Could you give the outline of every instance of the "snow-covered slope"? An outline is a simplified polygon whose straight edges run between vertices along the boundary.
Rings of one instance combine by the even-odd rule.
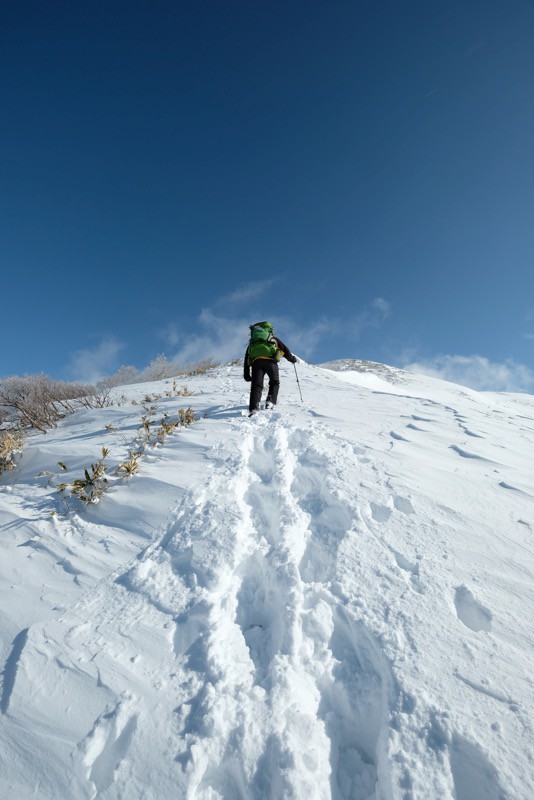
[[[65,461],[69,481],[107,445],[113,465],[123,459],[134,439],[140,412],[130,399],[170,388],[166,383],[126,388],[127,405],[75,413],[50,434],[31,437],[18,470],[0,480],[0,583],[1,637],[0,796],[17,800],[216,798],[325,798],[367,800],[491,800],[534,797],[532,707],[534,527],[534,398],[524,395],[486,394],[377,365],[361,371],[298,366],[304,400],[300,403],[293,370],[284,363],[279,409],[250,418],[243,416],[247,390],[238,367],[225,367],[187,381],[194,396],[157,401],[171,414],[187,403],[197,410],[198,421],[146,455],[139,477],[117,481],[99,504],[85,508],[63,498],[35,474]]]

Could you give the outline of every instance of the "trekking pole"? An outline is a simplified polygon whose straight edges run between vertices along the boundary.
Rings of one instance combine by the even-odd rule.
[[[296,367],[296,363],[294,363],[295,373],[298,386],[300,395],[301,402],[303,402],[302,392],[301,391],[300,384]]]

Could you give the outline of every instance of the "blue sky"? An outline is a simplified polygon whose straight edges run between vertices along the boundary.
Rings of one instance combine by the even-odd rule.
[[[419,0],[219,0],[83,3],[49,1],[8,4],[4,7],[0,45],[0,252],[3,294],[0,375],[44,371],[57,377],[91,379],[127,363],[142,367],[159,352],[183,362],[210,355],[226,359],[245,350],[248,323],[268,317],[290,347],[314,363],[344,356],[411,365],[481,388],[534,390],[534,6],[526,0]]]

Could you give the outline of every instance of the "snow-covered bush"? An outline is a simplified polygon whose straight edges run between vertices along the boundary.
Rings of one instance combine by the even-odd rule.
[[[0,432],[0,474],[5,471],[13,469],[15,465],[14,458],[15,454],[21,451],[23,446],[23,436],[22,432],[13,430],[4,430]]]
[[[67,413],[72,413],[76,407],[75,401],[94,393],[94,387],[81,384],[54,380],[44,374],[37,375],[13,376],[0,380],[0,408],[10,418],[25,426],[37,429],[44,432],[56,425],[58,421]]]
[[[182,376],[194,376],[203,374],[213,368],[217,367],[221,363],[209,357],[186,367],[181,368],[173,374],[178,374]]]
[[[159,354],[145,369],[140,372],[137,378],[137,382],[150,382],[172,377],[176,375],[179,371],[176,365],[170,362],[164,354]]]
[[[136,378],[136,382],[150,382],[178,376],[194,376],[203,374],[220,364],[212,358],[209,357],[187,366],[181,366],[169,360],[164,354],[160,354],[143,370],[139,372]]]
[[[80,401],[83,406],[87,408],[106,408],[115,404],[116,400],[112,394],[110,387],[103,386],[100,382],[94,387],[90,387],[90,391]]]
[[[136,367],[129,365],[123,365],[113,374],[105,378],[98,382],[97,388],[103,387],[101,388],[109,389],[139,382],[139,373]]]
[[[190,376],[201,375],[220,364],[210,357],[186,366],[182,366],[170,360],[164,354],[160,354],[146,367],[138,371],[133,365],[122,366],[113,374],[100,380],[96,385],[97,391],[138,383],[152,382],[178,376]]]

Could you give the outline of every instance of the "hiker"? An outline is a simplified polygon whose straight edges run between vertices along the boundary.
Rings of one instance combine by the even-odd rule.
[[[249,406],[249,416],[259,410],[265,375],[270,379],[265,408],[271,408],[276,405],[279,388],[279,373],[278,362],[282,356],[292,363],[296,363],[297,359],[283,342],[274,335],[272,326],[269,322],[265,321],[250,326],[250,340],[244,358],[244,380],[251,383]]]

